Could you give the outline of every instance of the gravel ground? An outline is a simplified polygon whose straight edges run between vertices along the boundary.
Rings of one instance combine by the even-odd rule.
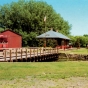
[[[16,79],[8,81],[9,80],[1,80],[0,83],[0,88],[88,88],[88,78],[82,77],[74,77],[62,79],[50,79],[52,80],[44,79],[43,80],[41,79],[36,78],[28,77],[24,79]]]

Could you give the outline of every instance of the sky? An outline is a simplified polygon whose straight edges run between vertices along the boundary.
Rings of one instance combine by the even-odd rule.
[[[85,34],[88,34],[88,0],[40,0],[46,2],[48,3],[46,4],[52,5],[53,9],[58,13],[64,18],[64,20],[68,21],[70,25],[72,25],[71,29],[70,33],[71,31],[71,35],[76,36],[81,36]],[[0,0],[0,5],[3,5],[8,3],[9,4],[12,2],[16,2],[19,0]]]

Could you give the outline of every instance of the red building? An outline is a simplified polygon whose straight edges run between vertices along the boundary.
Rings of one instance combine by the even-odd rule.
[[[16,33],[11,30],[6,30],[0,33],[0,48],[21,48],[22,46],[22,36],[21,35]]]

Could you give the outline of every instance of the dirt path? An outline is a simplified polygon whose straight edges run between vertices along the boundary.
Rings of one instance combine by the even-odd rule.
[[[43,79],[31,78],[32,77],[28,77],[24,79],[16,79],[8,81],[9,80],[4,80],[0,81],[0,88],[88,88],[88,78],[82,77],[73,77],[64,79],[60,79],[50,80],[45,79],[41,80]]]

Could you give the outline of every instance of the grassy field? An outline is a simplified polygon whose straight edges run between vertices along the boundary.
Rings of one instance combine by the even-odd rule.
[[[86,85],[88,84],[88,79],[87,80],[85,83],[84,78],[88,78],[88,67],[88,62],[84,61],[84,62],[82,61],[79,62],[77,61],[72,62],[68,61],[66,62],[40,62],[42,63],[35,62],[37,63],[32,62],[32,63],[30,62],[26,63],[28,62],[22,63],[14,62],[10,63],[6,62],[8,63],[0,63],[0,88],[70,88],[67,86],[72,86],[71,82],[72,80],[72,83],[76,83],[78,82],[82,83],[81,82]],[[83,86],[83,88],[88,88],[88,86],[86,87]],[[83,79],[79,78],[77,77],[83,77]],[[80,88],[82,87],[73,87],[75,88]],[[77,78],[79,79],[77,82]],[[77,83],[76,86],[78,85]],[[70,87],[72,88],[74,88],[72,87]],[[72,78],[73,77],[75,78]]]
[[[30,63],[0,63],[0,80],[4,79],[5,80],[11,80],[17,78],[24,78],[28,76],[30,76],[36,78],[52,79],[62,78],[73,77],[73,76],[76,77],[76,76],[81,77],[88,77],[88,62],[77,62],[73,61],[75,62],[48,62],[34,63],[28,62]]]
[[[8,63],[4,62],[0,63],[0,88],[88,88],[88,61],[64,61],[62,62],[23,62],[25,63],[21,62],[6,62]],[[77,54],[88,54],[88,50],[84,48],[80,48],[82,49],[75,49],[63,51],[61,50],[60,52],[70,53]]]
[[[88,54],[88,49],[84,48],[76,49],[78,48],[71,48],[73,49],[64,50],[66,51],[62,50],[60,50],[58,51],[62,53],[66,53],[79,54]]]

